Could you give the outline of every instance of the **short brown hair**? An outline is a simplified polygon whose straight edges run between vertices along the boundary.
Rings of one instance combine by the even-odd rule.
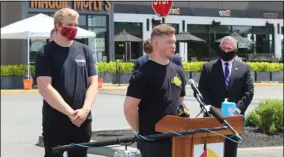
[[[145,53],[149,54],[149,52],[150,54],[153,50],[151,42],[151,39],[150,38],[146,40],[145,39],[143,46]]]
[[[175,34],[176,32],[175,28],[174,28],[168,24],[162,24],[155,26],[152,31],[151,36],[151,38],[158,36],[169,35]]]

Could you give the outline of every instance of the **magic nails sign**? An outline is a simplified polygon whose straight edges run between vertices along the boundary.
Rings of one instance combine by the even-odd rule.
[[[99,11],[108,11],[111,9],[111,5],[109,1],[107,0],[98,0],[80,1],[76,0],[72,1],[35,1],[33,0],[29,2],[30,4],[30,8],[40,8],[45,9],[43,8],[55,9],[59,9],[68,7],[77,10],[82,10]]]

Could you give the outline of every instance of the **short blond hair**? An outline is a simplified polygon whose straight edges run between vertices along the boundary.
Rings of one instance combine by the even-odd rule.
[[[58,23],[62,23],[63,19],[63,17],[68,16],[77,17],[75,18],[79,19],[79,15],[78,12],[70,8],[63,8],[61,9],[56,12],[55,11],[54,18],[54,26]]]
[[[152,31],[151,35],[151,39],[155,38],[154,37],[166,35],[171,35],[176,33],[176,32],[175,28],[174,28],[168,24],[162,24],[155,26]]]
[[[144,42],[143,46],[145,53],[150,54],[153,50],[152,44],[151,43],[151,39],[150,38],[145,41]]]

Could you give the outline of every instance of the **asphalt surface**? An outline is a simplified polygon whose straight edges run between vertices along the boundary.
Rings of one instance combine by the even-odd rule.
[[[35,146],[37,142],[39,135],[41,135],[41,109],[42,107],[40,95],[33,93],[25,93],[21,94],[2,94],[1,97],[1,157],[38,157],[43,156],[44,152],[43,148]],[[102,130],[125,129],[130,129],[123,115],[123,105],[125,93],[124,91],[107,92],[103,91],[97,97],[97,101],[93,106],[92,110],[93,116],[93,131]],[[283,99],[283,86],[274,86],[270,87],[256,87],[254,99],[247,112],[256,107],[261,100],[269,98],[278,98]],[[259,149],[257,152],[255,149],[249,150],[240,150],[238,157],[247,157],[251,156],[266,157],[278,157],[283,156],[283,150],[282,149],[275,149],[267,151],[264,149]],[[188,95],[185,100],[185,103],[190,110],[192,116],[196,116],[200,110],[197,101],[193,98],[191,90],[188,88]],[[101,157],[96,155],[89,155],[89,157]],[[272,151],[274,155],[271,155]]]

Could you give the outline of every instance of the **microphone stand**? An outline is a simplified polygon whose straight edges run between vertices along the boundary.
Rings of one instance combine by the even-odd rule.
[[[197,118],[200,114],[205,113],[208,117],[212,117],[211,113],[210,115],[209,113],[205,107],[206,105],[203,100],[203,99],[200,95],[195,92],[193,93],[195,94],[193,94],[195,98],[196,98],[200,105],[201,110],[197,116],[194,118]]]

